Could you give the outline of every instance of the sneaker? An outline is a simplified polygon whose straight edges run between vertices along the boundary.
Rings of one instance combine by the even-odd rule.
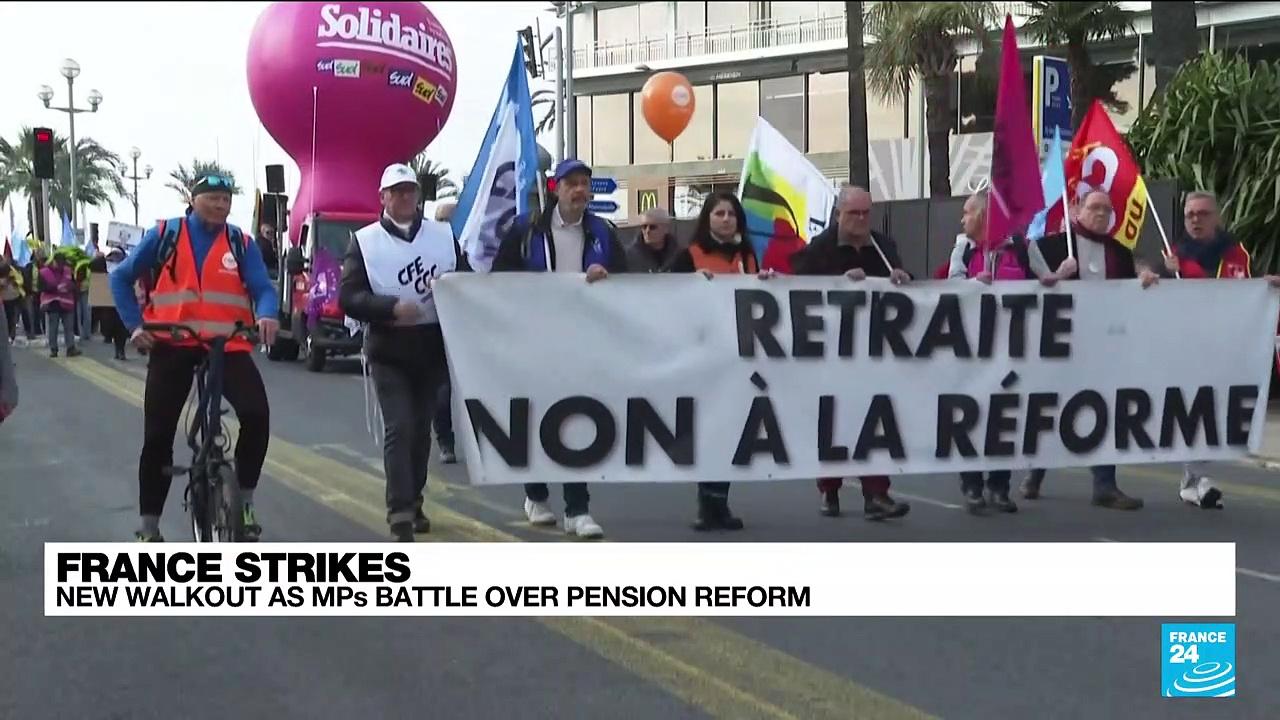
[[[121,350],[114,353],[115,360],[123,362],[127,360],[127,356],[124,350]]]
[[[542,502],[536,502],[526,498],[524,505],[524,510],[530,524],[537,526],[550,526],[556,524],[556,515]]]
[[[245,503],[242,509],[242,537],[244,542],[255,542],[259,541],[263,530],[256,520],[256,516],[253,504]]]
[[[1016,504],[1010,498],[1008,492],[991,492],[987,500],[987,504],[996,511],[1004,513],[1016,513],[1018,509]]]
[[[975,488],[971,488],[963,491],[964,502],[966,510],[973,515],[983,515],[987,509],[987,503],[981,491]]]
[[[1092,502],[1094,506],[1110,509],[1131,511],[1141,509],[1144,505],[1143,501],[1139,498],[1133,498],[1116,489],[1105,495],[1093,497]]]
[[[1041,492],[1041,483],[1027,477],[1021,484],[1020,489],[1023,498],[1029,500],[1036,500],[1040,498]]]
[[[83,354],[81,350],[77,347],[71,347],[66,353],[68,358],[78,357]]]
[[[1197,506],[1203,509],[1221,509],[1222,491],[1213,486],[1211,481],[1208,477],[1200,476],[1182,488],[1180,495],[1181,499],[1188,504]]]
[[[50,358],[54,358],[55,359],[59,357],[59,350],[55,349],[51,349],[50,352]]]
[[[394,540],[398,542],[415,542],[414,531],[414,523],[410,521],[403,521],[390,524],[390,532]]]
[[[864,517],[868,520],[876,521],[904,517],[910,510],[909,504],[896,501],[887,495],[866,499],[864,503]]]
[[[164,538],[158,531],[152,532],[140,529],[135,531],[134,538],[136,542],[164,542]]]
[[[593,520],[589,514],[579,515],[565,518],[564,525],[566,534],[571,535],[575,535],[581,538],[594,539],[603,537],[604,534],[602,528]]]
[[[448,465],[457,464],[457,459],[454,447],[451,445],[441,444],[439,456],[441,463]]]
[[[699,505],[698,517],[693,526],[696,531],[703,531],[722,530],[735,531],[744,529],[744,522],[739,518],[733,515],[726,502],[711,502],[701,501]]]
[[[420,507],[415,510],[415,516],[413,522],[413,529],[415,534],[426,534],[430,532],[430,522]]]
[[[839,491],[825,491],[823,495],[820,507],[820,514],[827,517],[839,517],[841,514]]]

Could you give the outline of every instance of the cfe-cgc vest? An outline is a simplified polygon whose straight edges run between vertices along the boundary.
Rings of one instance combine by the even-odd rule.
[[[374,294],[388,296],[418,304],[420,309],[419,317],[414,321],[397,325],[425,325],[439,322],[433,291],[433,283],[436,278],[457,270],[457,255],[451,226],[447,223],[424,219],[411,243],[389,233],[378,221],[355,232],[355,236],[363,258],[371,290]]]
[[[694,268],[699,271],[708,271],[714,274],[755,274],[759,272],[758,266],[755,258],[749,247],[739,247],[737,252],[730,258],[722,254],[705,250],[696,242],[690,245],[689,250]]]
[[[201,267],[197,268],[185,217],[181,223],[173,254],[156,275],[155,286],[143,315],[144,323],[170,323],[186,325],[198,331],[201,341],[231,335],[239,322],[248,327],[254,324],[251,298],[241,278],[236,253],[232,252],[226,225],[215,239]],[[254,347],[244,338],[236,338],[226,344],[226,352],[250,352]],[[193,339],[172,342],[176,346],[200,347],[201,342]],[[247,236],[241,235],[242,241],[247,241]]]

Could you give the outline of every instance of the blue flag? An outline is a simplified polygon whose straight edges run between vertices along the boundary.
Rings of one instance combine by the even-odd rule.
[[[69,216],[62,214],[62,233],[60,243],[60,247],[77,247],[78,245],[74,228],[72,226]]]
[[[13,216],[13,207],[11,203],[10,208],[12,230],[10,240],[13,257],[13,262],[16,267],[23,268],[30,264],[32,255],[30,247],[26,240],[26,228],[18,224],[26,220],[25,212],[19,215],[16,221]]]
[[[528,81],[523,60],[522,40],[518,34],[510,70],[475,162],[460,195],[452,220],[454,233],[474,270],[485,273],[490,269],[502,238],[516,217],[529,212],[529,198],[538,188],[538,160]]]
[[[1041,178],[1045,208],[1035,215],[1028,229],[1027,236],[1028,240],[1036,240],[1051,232],[1045,227],[1052,207],[1061,201],[1066,188],[1066,180],[1064,166],[1065,159],[1059,130],[1055,127],[1055,137],[1045,159]],[[1052,232],[1057,232],[1056,227]]]

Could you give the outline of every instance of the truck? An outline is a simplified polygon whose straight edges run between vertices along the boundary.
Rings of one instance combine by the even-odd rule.
[[[349,322],[339,307],[338,292],[342,259],[345,255],[353,232],[376,221],[377,213],[333,212],[313,212],[308,214],[294,244],[281,244],[279,263],[281,274],[277,284],[280,303],[280,330],[274,344],[268,348],[268,360],[292,362],[304,356],[306,368],[312,372],[322,372],[330,357],[348,357],[361,353],[363,338],[358,328]]]

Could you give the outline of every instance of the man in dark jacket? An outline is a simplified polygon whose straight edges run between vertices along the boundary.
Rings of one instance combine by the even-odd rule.
[[[672,232],[670,216],[665,209],[658,207],[646,212],[642,218],[641,234],[627,249],[626,254],[628,272],[637,273],[648,273],[661,271],[668,266],[679,250],[679,244]]]
[[[628,267],[624,250],[610,224],[586,210],[590,197],[591,169],[579,160],[566,158],[556,169],[556,196],[539,216],[518,216],[503,238],[491,269],[495,272],[513,271],[585,274],[588,283],[607,278],[610,274],[626,272]],[[586,483],[565,483],[564,490],[566,533],[586,538],[603,537],[603,529],[588,515],[589,495]],[[525,484],[526,499],[523,507],[530,523],[536,525],[554,525],[557,518],[547,505],[549,490],[545,483]]]
[[[379,221],[355,232],[343,265],[339,294],[340,309],[354,320],[369,324],[364,341],[372,378],[385,422],[384,456],[388,524],[396,541],[413,542],[415,533],[427,533],[431,526],[422,509],[431,447],[431,427],[441,383],[448,381],[443,337],[433,295],[434,280],[445,273],[467,269],[466,262],[448,224],[424,219],[419,210],[417,175],[406,165],[391,165],[384,171],[380,189],[384,211]]]
[[[870,229],[871,195],[864,188],[845,186],[841,191],[837,204],[836,222],[810,241],[809,245],[791,257],[791,265],[796,275],[843,275],[855,281],[871,277],[886,277],[899,284],[909,281],[911,276],[902,269],[896,244],[891,238]],[[893,500],[889,495],[890,481],[886,476],[861,477],[865,517],[871,521],[902,517],[910,511],[910,505]],[[820,512],[830,518],[840,515],[839,492],[843,483],[841,478],[823,478],[818,480],[818,487],[823,497]]]
[[[1159,278],[1149,267],[1136,259],[1133,252],[1109,234],[1113,209],[1110,196],[1104,191],[1092,191],[1084,197],[1078,209],[1070,238],[1064,233],[1046,236],[1039,241],[1041,253],[1050,268],[1057,268],[1057,276],[1064,280],[1139,280],[1144,288],[1151,287]],[[1093,481],[1093,504],[1100,507],[1123,510],[1136,510],[1143,507],[1143,500],[1128,496],[1119,490],[1116,478],[1116,466],[1091,466]],[[1024,498],[1032,500],[1039,498],[1045,471],[1034,471],[1021,486]]]

